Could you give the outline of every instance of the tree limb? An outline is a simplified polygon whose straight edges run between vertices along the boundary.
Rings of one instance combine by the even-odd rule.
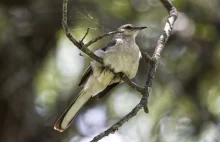
[[[93,39],[83,46],[83,48],[87,48],[88,47],[92,44],[105,37],[118,33],[120,33],[120,31],[111,31],[113,32],[109,32],[101,35]]]
[[[110,127],[110,128],[96,136],[90,141],[92,142],[96,142],[100,140],[104,137],[116,131],[126,122],[130,119],[135,116],[140,109],[144,108],[145,112],[148,112],[147,103],[148,103],[149,91],[152,86],[153,81],[156,71],[157,68],[160,55],[169,37],[173,28],[175,22],[178,16],[178,13],[176,9],[169,0],[160,0],[163,5],[167,10],[169,12],[169,16],[167,19],[163,32],[159,38],[155,49],[152,57],[151,57],[147,54],[142,53],[142,54],[146,60],[150,65],[150,68],[148,73],[148,77],[145,85],[144,88],[141,87],[130,80],[124,75],[123,74],[122,79],[126,82],[135,90],[139,92],[143,95],[142,98],[138,104],[134,107],[130,113],[129,113],[116,123]],[[94,60],[102,64],[103,64],[103,60],[92,52],[87,47],[101,39],[107,36],[109,36],[119,32],[120,31],[115,31],[103,34],[93,39],[86,44],[84,44],[82,40],[79,42],[70,34],[69,29],[67,23],[67,6],[68,0],[63,0],[63,17],[62,22],[64,30],[66,35],[73,44],[82,51]],[[87,32],[83,38],[82,39],[84,39],[88,33],[88,29]]]
[[[87,28],[87,30],[85,34],[81,40],[80,39],[80,44],[83,44],[83,41],[88,34],[90,29],[91,28]]]
[[[110,128],[93,138],[93,140],[89,142],[96,142],[103,138],[103,137],[107,136],[112,133],[116,131],[120,127],[131,118],[136,115],[136,114],[142,107],[147,106],[149,91],[152,85],[153,80],[155,75],[158,63],[158,61],[160,57],[160,55],[168,39],[173,28],[175,22],[178,16],[178,13],[176,9],[169,0],[160,0],[169,13],[169,16],[167,20],[162,34],[158,40],[153,56],[150,58],[154,61],[150,64],[150,67],[147,80],[145,86],[145,91],[141,92],[143,96],[139,104],[137,104],[133,110],[125,116],[119,121],[110,127]]]
[[[91,40],[86,44],[84,44],[82,40],[78,42],[71,34],[69,31],[69,28],[67,22],[67,6],[68,0],[63,0],[63,11],[62,23],[64,31],[66,35],[69,39],[76,47],[87,55],[94,60],[102,64],[103,64],[103,59],[97,56],[90,50],[87,47],[101,39],[108,36],[112,35],[116,33],[120,33],[120,31],[114,31],[103,34]],[[127,82],[134,90],[139,91],[144,89],[138,86],[132,81],[125,76],[124,75],[123,79],[126,83]],[[82,37],[85,38],[85,37],[86,36]],[[87,35],[86,33],[85,35]]]

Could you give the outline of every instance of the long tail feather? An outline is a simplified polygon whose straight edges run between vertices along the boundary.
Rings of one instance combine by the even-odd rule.
[[[79,111],[84,105],[92,96],[92,94],[90,92],[82,90],[78,96],[65,111],[56,122],[54,125],[54,129],[60,132],[62,132],[69,127],[72,121]]]

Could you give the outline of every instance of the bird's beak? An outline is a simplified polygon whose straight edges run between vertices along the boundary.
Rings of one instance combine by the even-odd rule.
[[[135,27],[135,29],[142,30],[148,27],[142,26],[138,27]]]

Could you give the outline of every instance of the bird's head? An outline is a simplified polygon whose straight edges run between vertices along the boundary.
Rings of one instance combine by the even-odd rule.
[[[142,26],[135,26],[131,24],[127,24],[125,25],[124,25],[118,28],[119,31],[123,33],[120,34],[124,34],[124,35],[136,37],[140,30],[147,28],[148,27]]]

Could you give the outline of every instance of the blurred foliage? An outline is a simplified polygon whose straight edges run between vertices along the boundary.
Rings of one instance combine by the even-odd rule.
[[[62,0],[36,0],[30,1],[2,0],[0,4],[0,93],[0,110],[2,114],[0,121],[0,141],[5,142],[15,141],[20,142],[38,141],[87,142],[93,137],[109,127],[129,112],[140,101],[141,95],[126,84],[121,84],[108,95],[99,101],[94,97],[85,106],[68,130],[63,133],[58,133],[52,129],[55,121],[82,88],[77,86],[82,75],[91,60],[77,49],[64,35],[61,25],[61,16]],[[171,0],[180,13],[171,36],[163,52],[150,95],[149,102],[149,113],[145,114],[142,110],[115,133],[100,141],[105,142],[144,142],[148,141],[167,142],[220,142],[220,129],[219,125],[220,115],[219,109],[220,105],[220,70],[219,66],[220,58],[220,15],[219,10],[220,0]],[[90,31],[84,41],[85,43],[102,33],[113,30],[126,23],[130,23],[149,27],[138,35],[137,42],[141,50],[151,54],[154,50],[157,40],[161,33],[167,17],[167,13],[158,0],[73,0],[69,0],[68,19],[72,35],[79,40],[83,37],[88,27]],[[138,73],[134,80],[141,85],[145,83],[149,66],[141,60]],[[104,46],[112,37],[107,37],[88,48],[95,50]]]

